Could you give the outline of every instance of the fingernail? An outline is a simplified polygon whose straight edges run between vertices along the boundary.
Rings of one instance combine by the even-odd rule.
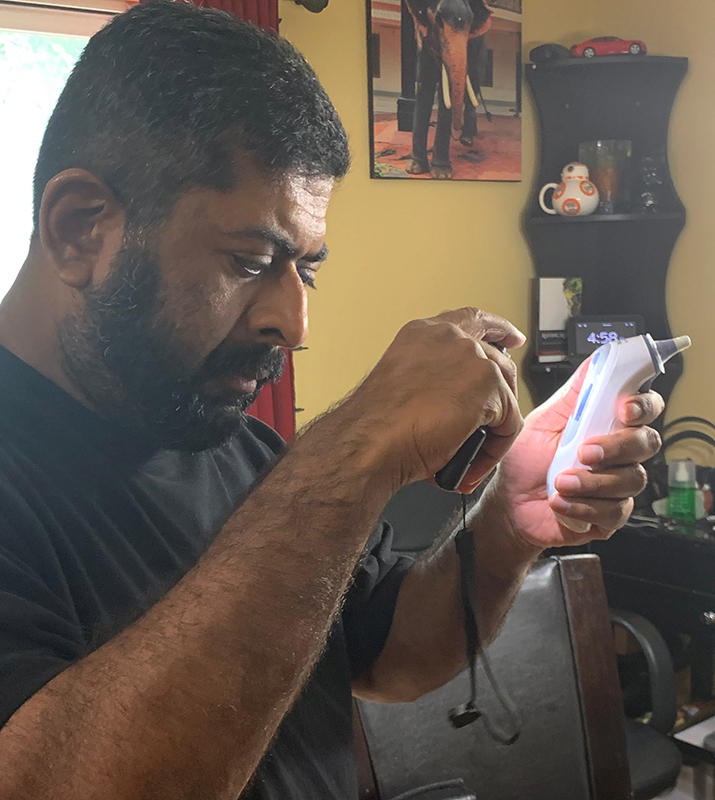
[[[630,402],[626,404],[626,422],[635,422],[642,417],[644,412],[642,406],[638,403],[634,402]]]
[[[570,474],[562,474],[557,477],[555,483],[557,490],[562,493],[577,493],[581,487],[580,479],[576,475]]]
[[[594,464],[600,462],[604,457],[604,451],[602,447],[597,445],[582,445],[579,452],[579,459],[584,464]]]

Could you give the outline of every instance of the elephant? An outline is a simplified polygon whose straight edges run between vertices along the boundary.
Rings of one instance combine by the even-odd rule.
[[[458,134],[463,144],[470,146],[476,133],[476,112],[481,66],[486,55],[484,36],[491,26],[491,9],[481,0],[404,0],[414,20],[418,46],[417,71],[417,83],[413,127],[413,151],[406,171],[411,174],[431,173],[434,178],[447,179],[453,177],[449,154],[452,131]],[[438,115],[431,167],[427,153],[427,137],[435,94],[440,86]]]

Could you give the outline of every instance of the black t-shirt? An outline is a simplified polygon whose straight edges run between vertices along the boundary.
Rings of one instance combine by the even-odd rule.
[[[0,346],[0,727],[35,692],[77,660],[106,642],[160,599],[196,562],[262,472],[268,468],[284,446],[278,434],[252,418],[226,445],[195,455],[170,451],[149,452],[138,441],[96,415]],[[296,704],[283,721],[275,740],[242,798],[254,800],[345,800],[358,797],[353,757],[350,679],[359,676],[380,653],[389,630],[400,583],[409,563],[391,553],[391,530],[382,523],[372,536],[323,655]]]

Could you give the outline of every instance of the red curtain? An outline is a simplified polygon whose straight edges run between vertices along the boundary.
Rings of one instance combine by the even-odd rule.
[[[248,413],[272,427],[287,441],[291,441],[295,434],[295,406],[294,373],[292,353],[286,350],[286,364],[284,374],[278,382],[265,385],[253,405],[249,408]]]
[[[284,373],[278,382],[266,384],[262,389],[257,399],[249,409],[247,413],[266,423],[277,431],[285,441],[290,442],[295,436],[295,404],[294,371],[292,353],[286,351],[286,365]]]
[[[189,0],[198,6],[217,9],[231,13],[242,19],[253,23],[261,27],[278,33],[279,18],[278,13],[278,0]],[[148,0],[139,0],[140,3]]]
[[[278,32],[278,0],[191,0],[198,6],[222,10],[233,14],[242,19],[253,23],[263,28]]]

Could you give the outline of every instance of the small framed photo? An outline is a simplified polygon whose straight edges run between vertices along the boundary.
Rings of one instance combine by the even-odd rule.
[[[371,135],[371,173],[373,178],[521,181],[521,0],[453,0],[367,0],[368,24],[368,68]]]

